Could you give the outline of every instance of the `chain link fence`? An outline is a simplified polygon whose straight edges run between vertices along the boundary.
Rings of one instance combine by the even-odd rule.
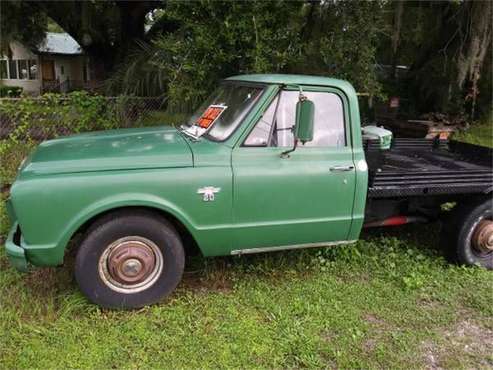
[[[137,127],[168,123],[162,121],[169,116],[166,112],[166,98],[120,96],[116,97],[91,96],[75,97],[44,97],[0,98],[0,140],[6,140],[14,136],[19,140],[29,140],[40,141],[74,133],[106,129]]]
[[[15,177],[17,169],[23,158],[35,148],[39,142],[62,136],[85,132],[124,128],[140,127],[164,125],[177,125],[183,123],[186,118],[187,114],[172,114],[167,111],[167,98],[139,97],[128,96],[108,97],[97,95],[93,95],[86,92],[75,92],[67,94],[46,94],[40,97],[4,98],[0,99],[0,188],[8,187]]]

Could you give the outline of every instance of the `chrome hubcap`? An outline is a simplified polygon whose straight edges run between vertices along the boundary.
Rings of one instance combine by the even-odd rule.
[[[99,274],[103,282],[111,289],[123,293],[134,293],[142,291],[154,284],[161,274],[163,267],[163,258],[161,250],[149,239],[137,236],[131,236],[119,239],[109,245],[102,254],[99,261]]]
[[[139,273],[142,269],[142,264],[139,260],[135,259],[130,259],[123,263],[123,271],[124,275],[131,277],[133,277],[139,274]]]
[[[473,234],[472,239],[472,243],[476,250],[482,253],[488,253],[493,252],[493,221],[489,220],[482,220],[477,226]]]

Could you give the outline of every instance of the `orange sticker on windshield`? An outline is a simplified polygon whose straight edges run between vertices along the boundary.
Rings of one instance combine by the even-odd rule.
[[[228,106],[218,105],[210,105],[201,116],[197,119],[196,124],[202,128],[207,129],[217,120],[227,107]]]

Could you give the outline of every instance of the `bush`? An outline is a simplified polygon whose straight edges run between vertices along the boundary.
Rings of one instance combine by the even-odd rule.
[[[0,177],[1,183],[10,183],[13,179],[18,165],[22,159],[40,141],[72,133],[115,128],[119,126],[119,122],[115,106],[108,105],[106,97],[90,95],[85,92],[75,92],[65,96],[58,94],[47,94],[39,98],[27,98],[13,100],[5,99],[0,106],[0,140],[0,156],[1,160]]]
[[[185,122],[185,115],[172,115],[161,110],[166,98],[143,98],[131,96],[107,97],[99,95],[90,94],[84,91],[78,91],[63,95],[50,93],[37,98],[3,99],[0,105],[0,184],[8,184],[12,182],[20,162],[40,141],[81,132],[131,127],[136,127],[160,125],[175,125]]]
[[[8,97],[13,98],[20,97],[23,91],[23,89],[22,87],[14,86],[0,86],[0,97]]]

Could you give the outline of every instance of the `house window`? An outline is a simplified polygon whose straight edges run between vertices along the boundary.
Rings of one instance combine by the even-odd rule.
[[[60,66],[60,71],[61,75],[64,75],[64,66]]]
[[[7,60],[0,60],[0,79],[7,79],[8,77],[7,64]]]
[[[36,80],[37,79],[38,67],[36,60],[29,60],[29,79],[34,80]]]
[[[26,60],[18,60],[19,78],[22,79],[28,79],[29,77],[28,65],[28,61]]]
[[[9,75],[10,79],[18,79],[17,66],[17,60],[10,60],[8,61],[9,71]]]

